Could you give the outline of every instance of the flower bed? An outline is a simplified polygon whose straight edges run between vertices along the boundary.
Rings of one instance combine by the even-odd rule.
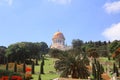
[[[6,80],[8,76],[9,77],[13,77],[18,76],[16,77],[21,77],[23,76],[19,73],[18,73],[11,71],[4,70],[0,70],[0,78],[6,78],[1,80]]]
[[[0,80],[10,80],[8,79],[13,80],[23,80],[22,77],[18,76],[10,76],[12,77],[6,76],[2,76],[2,78],[0,78]]]

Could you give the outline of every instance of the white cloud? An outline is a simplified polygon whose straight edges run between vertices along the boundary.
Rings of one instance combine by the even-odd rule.
[[[13,0],[0,0],[0,5],[7,5],[11,6],[13,4]]]
[[[109,2],[104,4],[104,6],[105,10],[109,13],[119,13],[120,11],[120,1],[115,1],[113,2]]]
[[[120,22],[116,24],[112,24],[112,26],[106,29],[105,30],[102,34],[103,36],[109,40],[113,41],[114,40],[120,40]]]
[[[57,3],[55,4],[60,4],[64,5],[72,3],[71,2],[71,0],[47,0],[50,2]]]

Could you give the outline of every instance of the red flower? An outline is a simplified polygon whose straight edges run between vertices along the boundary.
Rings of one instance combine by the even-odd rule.
[[[30,72],[31,70],[31,68],[27,67],[26,70],[26,72]]]
[[[8,80],[10,78],[7,76],[2,76],[2,80]]]
[[[22,80],[22,77],[18,76],[12,76],[12,80]]]

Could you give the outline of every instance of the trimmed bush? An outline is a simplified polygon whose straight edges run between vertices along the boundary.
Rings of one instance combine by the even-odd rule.
[[[21,76],[21,77],[23,76],[19,73],[14,72],[12,71],[4,70],[0,70],[0,78],[3,76],[10,76],[8,77],[15,76]]]

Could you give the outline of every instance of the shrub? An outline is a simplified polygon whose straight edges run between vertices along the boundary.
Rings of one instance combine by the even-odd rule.
[[[11,71],[5,70],[0,70],[0,77],[5,76],[9,76],[9,77],[17,75],[15,76],[21,76],[22,78],[22,74]]]

